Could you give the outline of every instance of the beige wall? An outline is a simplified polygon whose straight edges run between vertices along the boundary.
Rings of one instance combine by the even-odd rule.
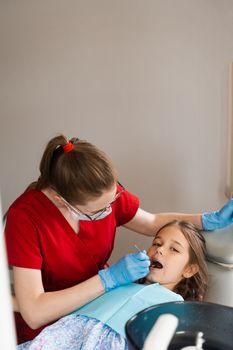
[[[119,171],[121,182],[141,198],[141,206],[150,211],[197,211],[214,209],[223,204],[226,199],[224,193],[226,182],[228,67],[233,58],[233,0],[227,0],[88,0],[39,0],[2,0],[0,4],[0,36],[1,40],[0,91],[1,126],[0,131],[0,157],[1,161],[0,182],[4,210],[22,192],[27,184],[38,176],[38,165],[43,149],[49,138],[58,132],[87,139],[102,148],[111,156]],[[149,242],[145,238],[121,229],[118,234],[113,260],[120,255],[132,249],[134,243],[145,248]]]

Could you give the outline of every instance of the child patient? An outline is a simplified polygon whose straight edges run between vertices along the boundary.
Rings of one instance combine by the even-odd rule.
[[[147,254],[149,255],[151,262],[150,272],[145,279],[145,283],[151,283],[158,282],[163,286],[181,295],[186,300],[201,300],[203,299],[207,289],[208,275],[207,267],[205,258],[206,254],[205,239],[199,230],[197,230],[193,224],[183,221],[173,221],[162,227],[157,233]]]
[[[133,315],[147,307],[157,304],[174,301],[189,300],[203,300],[207,289],[208,277],[207,267],[205,259],[206,251],[205,240],[200,231],[196,229],[194,225],[188,222],[175,220],[162,227],[157,233],[147,253],[151,261],[150,272],[144,279],[128,285],[117,288],[97,298],[69,315],[62,318],[54,324],[45,328],[33,341],[18,345],[18,350],[49,349],[71,350],[76,349],[127,349],[124,330],[126,321]]]

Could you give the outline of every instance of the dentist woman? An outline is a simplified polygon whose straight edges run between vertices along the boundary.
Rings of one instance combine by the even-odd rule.
[[[124,188],[118,181],[115,169],[106,154],[88,142],[77,139],[68,140],[61,135],[50,140],[43,154],[40,165],[40,176],[37,182],[31,184],[28,188],[10,207],[8,211],[5,232],[9,264],[13,269],[14,289],[17,301],[17,309],[15,314],[18,343],[31,340],[47,325],[66,315],[102,294],[112,289],[139,279],[147,275],[149,271],[149,258],[145,252],[126,255],[110,267],[105,267],[113,249],[116,229],[120,225],[141,234],[152,236],[165,224],[175,219],[190,221],[201,229],[210,230],[226,226],[232,222],[233,205],[231,200],[218,212],[199,214],[181,214],[173,213],[151,214],[139,208],[139,199]]]

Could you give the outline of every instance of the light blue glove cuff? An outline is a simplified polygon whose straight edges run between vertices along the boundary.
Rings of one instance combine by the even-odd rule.
[[[221,222],[219,222],[218,213],[219,212],[211,212],[209,213],[203,213],[201,218],[202,220],[202,222],[203,230],[208,231],[210,231],[220,229],[223,227],[223,223]]]
[[[107,292],[117,287],[118,285],[116,281],[113,278],[110,272],[109,268],[107,268],[99,271],[98,274],[104,287],[106,292]]]

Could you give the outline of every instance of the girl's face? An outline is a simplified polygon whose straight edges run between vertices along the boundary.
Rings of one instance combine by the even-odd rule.
[[[150,258],[151,262],[150,271],[146,278],[147,281],[151,283],[157,282],[169,289],[173,290],[176,285],[184,278],[188,278],[192,276],[196,271],[196,266],[189,264],[189,246],[188,242],[178,227],[174,225],[166,227],[158,233],[153,241],[152,245],[149,249],[147,254]]]

